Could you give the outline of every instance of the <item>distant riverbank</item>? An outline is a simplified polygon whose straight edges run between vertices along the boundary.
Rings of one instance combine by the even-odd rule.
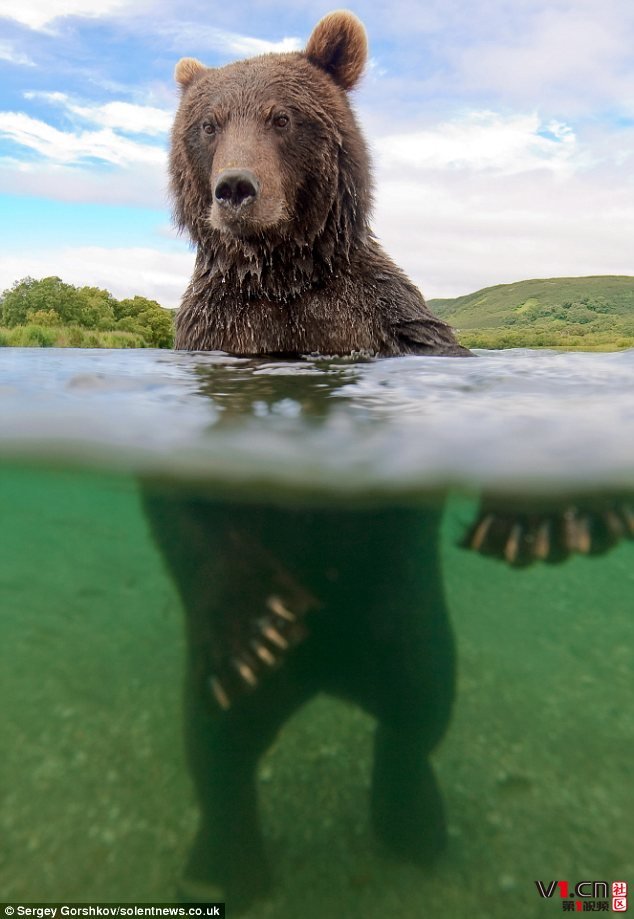
[[[574,351],[615,351],[634,348],[634,276],[601,276],[599,277],[536,279],[487,288],[455,299],[431,299],[429,305],[433,312],[454,327],[461,343],[467,347],[497,350],[512,348],[551,348]],[[171,348],[173,344],[173,312],[140,295],[118,301],[108,291],[90,287],[76,288],[52,277],[39,280],[27,278],[17,282],[0,296],[0,347]]]
[[[536,279],[486,288],[458,298],[429,300],[431,310],[455,328],[461,343],[470,348],[504,349],[509,348],[559,348],[567,350],[616,351],[634,347],[634,276],[598,276],[594,277]]]

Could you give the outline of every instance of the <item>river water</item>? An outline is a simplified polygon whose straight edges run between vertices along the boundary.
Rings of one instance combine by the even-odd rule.
[[[534,881],[634,881],[634,798],[630,768],[634,758],[634,542],[627,538],[634,500],[634,352],[595,355],[521,351],[480,352],[475,360],[412,357],[383,360],[249,360],[214,354],[2,348],[0,355],[0,750],[0,891],[8,901],[173,901],[202,814],[183,731],[192,714],[186,691],[209,695],[194,729],[248,712],[255,733],[283,692],[298,692],[256,767],[262,834],[274,878],[271,892],[243,912],[248,917],[538,917],[562,911],[561,887],[548,899],[541,898]],[[446,704],[451,682],[443,629],[449,620],[456,641],[456,695],[447,728],[431,756],[446,811],[447,847],[434,863],[423,868],[392,856],[371,826],[374,717],[390,722],[396,741],[420,722],[425,732]],[[485,519],[503,520],[512,543],[515,524],[581,514],[587,525],[569,558],[552,564],[511,551],[505,536],[491,557],[460,545],[483,510]],[[249,612],[279,590],[307,635],[289,639],[272,672],[242,651],[267,619]],[[606,544],[592,541],[616,514],[621,523]],[[247,678],[228,672],[237,658],[248,664]],[[227,850],[244,844],[226,828]],[[395,791],[394,809],[409,810]]]

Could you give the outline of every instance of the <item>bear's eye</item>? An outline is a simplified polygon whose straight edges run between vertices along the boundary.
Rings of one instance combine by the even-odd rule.
[[[288,125],[290,120],[288,116],[283,113],[279,113],[273,117],[272,121],[275,127],[280,128],[284,128]]]
[[[207,135],[212,136],[216,134],[216,126],[211,122],[207,121],[202,123],[202,129]]]

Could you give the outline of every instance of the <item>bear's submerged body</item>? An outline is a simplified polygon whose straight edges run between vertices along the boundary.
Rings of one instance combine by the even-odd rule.
[[[439,508],[317,509],[308,510],[207,500],[154,491],[146,494],[146,507],[159,545],[172,570],[187,613],[189,651],[185,710],[188,753],[202,818],[187,867],[183,893],[195,897],[219,886],[236,906],[263,891],[269,883],[269,871],[257,812],[256,765],[290,715],[318,693],[325,692],[358,705],[377,720],[370,806],[375,835],[393,854],[422,865],[433,860],[445,844],[445,825],[442,802],[428,757],[448,725],[454,692],[454,645],[445,606],[438,552]]]
[[[377,719],[371,802],[372,821],[379,837],[395,854],[418,863],[430,861],[442,848],[446,834],[442,804],[428,757],[448,723],[453,693],[453,650],[438,561],[438,512],[434,510],[329,511],[226,504],[147,490],[144,504],[155,535],[181,593],[188,623],[189,657],[185,713],[190,763],[202,817],[185,875],[183,891],[188,898],[212,899],[219,886],[236,904],[267,887],[268,873],[257,812],[255,777],[258,760],[288,716],[317,692],[326,691],[354,701]],[[176,219],[197,247],[196,268],[175,322],[177,349],[220,350],[239,355],[362,354],[385,356],[409,354],[466,355],[449,327],[430,313],[419,290],[385,254],[369,229],[371,183],[367,149],[346,94],[359,80],[368,54],[364,29],[354,15],[343,12],[328,15],[315,28],[304,52],[265,56],[214,70],[186,57],[175,68],[182,95],[172,134],[170,169]]]

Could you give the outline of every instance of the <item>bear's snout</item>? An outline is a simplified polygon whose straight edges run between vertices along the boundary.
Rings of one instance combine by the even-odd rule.
[[[242,168],[240,169],[226,169],[219,176],[214,187],[214,198],[218,205],[236,210],[245,208],[254,203],[258,195],[260,184],[256,175],[249,169]]]

